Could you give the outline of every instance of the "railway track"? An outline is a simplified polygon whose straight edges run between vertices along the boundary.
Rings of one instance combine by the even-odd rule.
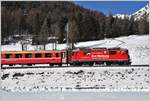
[[[92,66],[88,66],[84,65],[86,66],[60,66],[62,67],[56,66],[51,67],[49,66],[25,66],[15,67],[11,66],[5,67],[1,67],[1,69],[21,69],[34,68],[66,68],[75,67],[73,68],[82,67],[90,67]],[[111,66],[99,65],[96,65],[91,67],[149,67],[149,65],[136,65],[122,66],[115,65]]]

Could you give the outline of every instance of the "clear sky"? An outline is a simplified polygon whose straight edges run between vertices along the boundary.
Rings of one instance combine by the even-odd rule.
[[[148,1],[75,1],[75,3],[82,6],[82,7],[94,10],[100,11],[107,15],[109,14],[110,11],[113,15],[118,14],[131,14],[135,12],[146,5],[147,3],[148,5]]]

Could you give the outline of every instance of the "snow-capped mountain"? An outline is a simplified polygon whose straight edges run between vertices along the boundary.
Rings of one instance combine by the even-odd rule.
[[[139,19],[144,18],[142,17],[147,16],[148,18],[149,14],[149,5],[147,3],[147,5],[136,12],[131,15],[135,17],[134,18],[138,20]]]
[[[123,19],[126,17],[129,17],[130,19],[130,15],[122,14],[117,14],[112,17],[117,17]]]
[[[123,19],[126,17],[129,17],[129,19],[132,15],[135,19],[136,20],[143,18],[145,16],[146,16],[148,20],[149,12],[149,5],[147,4],[146,6],[140,9],[134,13],[130,15],[124,14],[117,14],[113,16],[116,17]]]

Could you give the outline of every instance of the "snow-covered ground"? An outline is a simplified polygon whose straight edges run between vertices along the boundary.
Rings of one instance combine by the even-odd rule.
[[[70,67],[66,68],[51,68],[27,69],[13,69],[11,70],[7,69],[2,71],[2,81],[1,86],[2,90],[6,91],[10,91],[15,92],[13,91],[26,92],[49,91],[100,91],[149,91],[149,87],[150,81],[149,82],[150,77],[149,72],[149,67]]]
[[[129,50],[130,58],[131,56],[132,65],[136,65],[149,64],[149,36],[147,35],[138,36],[136,35],[130,35],[132,36],[125,37],[113,38],[95,41],[81,42],[78,43],[74,46],[79,47],[87,47],[91,48],[104,47],[118,47],[127,48]],[[2,47],[2,51],[22,51],[20,42],[15,44],[9,45],[3,45]],[[57,47],[58,50],[66,49],[66,44],[58,44]],[[36,46],[28,45],[27,46],[27,50],[37,50],[37,47]],[[51,43],[46,45],[46,50],[52,50],[52,46],[53,46]]]
[[[147,92],[72,92],[68,91],[64,92],[60,92],[56,91],[52,92],[8,92],[2,91],[1,97],[0,100],[3,101],[149,101],[149,93]]]

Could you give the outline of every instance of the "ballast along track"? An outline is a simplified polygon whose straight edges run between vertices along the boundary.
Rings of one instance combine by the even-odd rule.
[[[11,66],[7,67],[1,67],[1,69],[23,69],[36,68],[69,68],[72,67],[70,68],[75,67],[73,68],[81,67],[85,68],[88,67],[149,67],[149,65],[135,65],[121,66],[115,66],[117,65],[109,66],[101,65],[98,65],[94,66],[60,66],[62,67],[54,66],[52,67],[48,66],[25,66],[15,67]]]

